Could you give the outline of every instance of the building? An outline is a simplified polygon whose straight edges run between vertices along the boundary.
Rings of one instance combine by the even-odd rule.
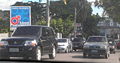
[[[116,39],[120,38],[119,37],[120,30],[119,27],[120,29],[120,24],[118,22],[114,22],[113,19],[106,17],[107,18],[103,21],[98,21],[100,22],[96,25],[99,27],[100,33],[102,35],[104,35],[108,37],[112,37]]]

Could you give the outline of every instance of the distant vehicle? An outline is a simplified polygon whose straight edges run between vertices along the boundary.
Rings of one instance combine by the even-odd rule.
[[[113,41],[109,41],[110,53],[114,53],[115,54],[116,47],[116,43]]]
[[[108,58],[110,54],[109,45],[107,38],[104,36],[92,36],[88,37],[88,38],[85,44],[84,43],[83,52],[83,57],[87,57],[87,55],[89,56],[96,55],[100,55],[98,56],[103,55],[106,57],[104,58]]]
[[[118,49],[120,49],[120,40],[115,40],[117,50]]]
[[[70,40],[71,39],[65,38],[60,38],[62,39],[57,39],[58,43],[58,46],[57,51],[59,52],[63,52],[67,53],[72,51],[72,44]]]
[[[30,56],[33,60],[41,60],[41,56],[47,54],[48,54],[50,59],[54,59],[56,55],[57,43],[56,39],[55,38],[55,34],[52,28],[51,27],[43,26],[20,26],[22,27],[18,27],[12,35],[12,37],[3,39],[0,42],[0,58],[3,59],[9,59],[9,57],[22,57],[26,59],[29,59]]]
[[[72,41],[73,48],[72,46],[73,50],[77,51],[75,50],[79,49],[83,49],[83,46],[86,40],[84,40],[86,39],[81,37],[79,38],[74,38]]]

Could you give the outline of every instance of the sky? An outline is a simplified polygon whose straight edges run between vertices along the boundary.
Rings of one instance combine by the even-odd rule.
[[[0,10],[9,10],[10,9],[10,5],[12,5],[16,3],[17,2],[23,2],[21,1],[26,2],[31,1],[38,2],[40,0],[0,0]],[[95,14],[98,13],[101,17],[103,10],[104,9],[100,8],[98,9],[96,6],[95,8],[93,3],[92,6],[91,6],[93,10],[93,12],[91,13]],[[96,0],[87,0],[90,2],[94,2]],[[41,0],[41,2],[46,2],[48,0]]]

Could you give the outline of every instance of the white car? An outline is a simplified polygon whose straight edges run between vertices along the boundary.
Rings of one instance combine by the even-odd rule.
[[[63,52],[67,53],[72,51],[72,41],[71,43],[70,39],[66,38],[60,38],[62,39],[57,39],[58,43],[58,46],[57,51],[59,52]]]
[[[106,59],[107,58],[108,58],[110,53],[109,48],[109,46],[107,38],[104,36],[90,36],[87,41],[84,45],[83,50],[83,55],[85,58],[88,54],[88,56],[95,55],[100,55],[98,56],[103,55],[104,55]]]

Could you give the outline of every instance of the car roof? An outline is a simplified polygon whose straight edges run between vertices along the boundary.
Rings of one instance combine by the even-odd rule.
[[[106,37],[104,36],[88,36],[91,37]]]

